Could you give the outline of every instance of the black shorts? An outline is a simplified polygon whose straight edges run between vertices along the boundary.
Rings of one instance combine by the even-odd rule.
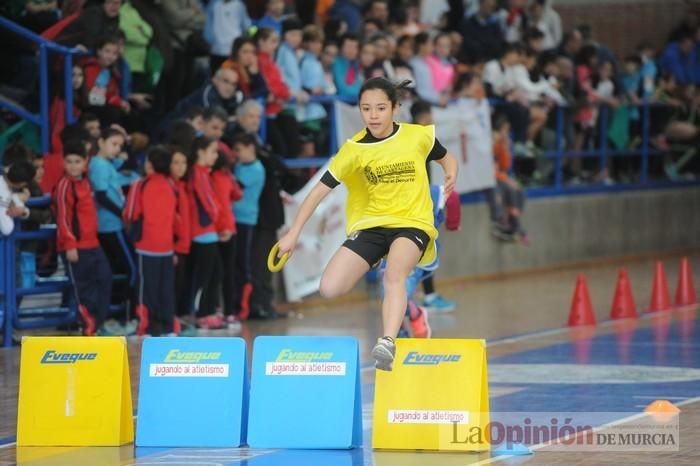
[[[429,235],[420,229],[412,228],[387,228],[377,227],[364,230],[360,230],[352,234],[342,245],[351,250],[367,261],[370,267],[374,267],[382,258],[388,254],[391,244],[398,238],[406,238],[412,241],[418,247],[421,252],[421,257],[425,252],[429,243],[430,239]]]

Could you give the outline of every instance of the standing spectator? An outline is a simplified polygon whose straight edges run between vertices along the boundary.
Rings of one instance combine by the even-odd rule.
[[[120,28],[124,34],[124,39],[123,58],[126,62],[131,73],[131,82],[129,87],[130,91],[138,93],[143,93],[151,90],[151,84],[150,79],[146,74],[146,61],[148,48],[152,41],[154,36],[154,31],[150,24],[142,18],[136,8],[132,4],[130,0],[125,1],[120,10],[119,22]]]
[[[415,77],[415,85],[416,92],[421,99],[435,105],[446,106],[449,100],[448,96],[437,91],[434,85],[431,67],[428,61],[433,57],[434,45],[427,33],[420,33],[414,37],[414,46],[415,56],[411,59],[410,64]]]
[[[256,100],[248,99],[238,108],[237,115],[235,133],[243,132],[254,135],[258,144],[262,146],[263,142],[261,138],[260,139],[259,131],[264,112],[262,105]]]
[[[98,154],[90,160],[89,169],[89,179],[96,202],[97,212],[97,228],[100,244],[107,256],[114,274],[128,274],[133,279],[134,268],[131,247],[126,238],[122,221],[122,210],[125,204],[123,189],[133,183],[137,179],[135,175],[127,176],[118,171],[126,159],[126,154],[121,152],[125,141],[125,136],[120,130],[112,128],[105,128],[98,140]],[[123,303],[129,299],[128,286],[121,284],[112,293],[113,304]]]
[[[57,87],[57,93],[52,102],[49,113],[49,122],[51,130],[51,148],[54,153],[62,153],[62,145],[60,136],[61,132],[66,126],[66,113],[65,86],[61,85]],[[77,119],[80,115],[82,111],[86,109],[88,105],[87,92],[84,77],[84,73],[82,67],[76,64],[72,68],[73,117]]]
[[[75,20],[64,28],[58,35],[55,40],[58,43],[69,46],[81,46],[86,50],[92,50],[98,48],[100,38],[108,36],[116,36],[119,31],[119,16],[122,0],[103,0],[100,5],[94,5],[83,10]]]
[[[266,0],[265,5],[265,15],[258,20],[256,24],[259,27],[266,27],[274,30],[279,36],[283,36],[283,25],[285,4],[284,0]]]
[[[558,55],[568,59],[572,62],[575,62],[579,52],[583,44],[583,37],[580,31],[576,29],[574,29],[564,34],[561,45],[558,51]]]
[[[455,77],[455,62],[451,54],[451,38],[449,34],[444,32],[436,35],[433,41],[434,47],[434,54],[426,59],[431,72],[433,86],[437,92],[443,95],[449,96],[451,92]]]
[[[242,0],[211,0],[207,6],[207,18],[204,31],[204,37],[211,46],[210,55],[210,69],[213,74],[220,66],[228,57],[231,51],[234,40],[239,37],[245,34],[251,24],[245,4]]]
[[[43,156],[44,162],[44,175],[40,184],[41,189],[43,193],[52,193],[59,180],[63,177],[64,173],[63,163],[64,155],[63,148],[60,151],[54,150],[50,153]],[[92,146],[90,134],[79,124],[73,124],[64,127],[60,134],[61,148],[69,141],[79,141],[88,153]]]
[[[507,8],[503,8],[497,13],[501,27],[503,31],[505,41],[511,44],[520,42],[524,38],[525,32],[528,28],[527,4],[527,0],[508,0],[507,4]]]
[[[562,39],[562,30],[561,19],[558,13],[553,9],[549,0],[534,0],[530,7],[530,19],[532,26],[543,32],[544,37],[543,50],[549,50],[555,49],[560,43]]]
[[[177,316],[181,317],[189,315],[191,311],[191,303],[187,303],[188,290],[187,273],[190,259],[189,257],[192,239],[189,212],[189,205],[185,179],[188,169],[188,160],[187,151],[181,146],[172,146],[173,154],[170,167],[170,181],[177,195],[174,237],[175,235],[174,250],[176,256],[175,283],[174,295],[175,299]],[[189,147],[193,146],[190,142]]]
[[[323,49],[320,58],[324,73],[325,85],[328,90],[329,88],[328,94],[337,94],[337,89],[335,85],[335,80],[333,72],[333,64],[334,64],[338,54],[338,45],[334,42],[328,41],[323,45]]]
[[[238,159],[234,172],[237,179],[243,188],[243,197],[233,205],[233,209],[236,221],[236,228],[238,236],[238,252],[236,256],[236,271],[233,303],[238,305],[238,315],[240,320],[246,320],[250,314],[250,300],[253,280],[251,264],[253,239],[256,226],[258,222],[260,196],[265,182],[265,171],[263,165],[256,157],[257,145],[254,135],[240,133],[234,138],[233,149]]]
[[[181,96],[188,94],[197,87],[194,77],[194,67],[195,53],[208,53],[208,51],[194,50],[193,47],[203,42],[202,33],[205,22],[205,15],[198,0],[156,0],[162,11],[162,16],[170,35],[173,54],[173,66],[169,73],[163,75],[163,84],[165,88],[166,111],[172,110]]]
[[[237,232],[235,218],[233,212],[233,204],[242,198],[242,191],[237,181],[232,174],[233,161],[220,151],[218,157],[212,169],[212,183],[220,208],[219,216],[216,221],[216,227],[219,234],[219,251],[222,265],[221,286],[220,291],[223,298],[223,306],[224,320],[228,327],[234,329],[239,326],[235,316],[239,309],[239,304],[235,300],[235,282],[237,247]]]
[[[283,117],[285,121],[283,135],[290,136],[294,133],[298,134],[298,122],[296,118],[296,109],[306,104],[309,99],[309,94],[302,84],[300,65],[298,57],[299,51],[302,41],[302,26],[296,17],[288,17],[282,23],[283,35],[283,40],[276,52],[276,64],[280,70],[283,82],[287,85],[291,97],[295,99],[297,103],[285,106],[278,118]],[[287,145],[290,157],[298,156],[300,152],[300,144]]]
[[[479,8],[476,13],[463,21],[460,27],[460,31],[463,39],[462,57],[469,62],[473,62],[480,59],[486,61],[498,57],[504,42],[503,33],[500,26],[498,18],[494,15],[496,4],[496,0],[479,0]]]
[[[190,261],[191,265],[191,289],[186,302],[193,307],[196,313],[198,327],[208,329],[223,328],[223,321],[215,315],[217,298],[220,287],[220,262],[216,221],[219,216],[220,207],[215,195],[210,172],[218,156],[216,140],[203,136],[196,139],[193,145],[191,157],[194,162],[188,180],[189,215],[190,219],[192,240]]]
[[[645,42],[638,46],[637,50],[640,55],[642,62],[641,72],[642,80],[642,94],[644,98],[651,98],[655,92],[655,85],[658,72],[656,61],[656,52],[654,47],[650,42]]]
[[[661,70],[666,71],[674,75],[676,81],[679,85],[694,84],[700,83],[700,78],[699,73],[700,65],[693,35],[686,34],[680,37],[677,42],[673,42],[668,45],[660,58],[659,63]]]
[[[130,225],[137,257],[138,279],[138,306],[142,309],[136,314],[142,317],[137,334],[175,336],[174,322],[175,298],[173,292],[175,284],[174,255],[174,244],[178,194],[169,180],[172,152],[164,146],[154,146],[148,152],[146,162],[146,177],[133,185],[130,190],[123,216],[125,224]]]
[[[91,186],[86,176],[87,162],[87,153],[83,144],[79,142],[73,141],[64,145],[65,157],[65,176],[59,181],[54,196],[57,230],[57,250],[63,257],[73,288],[80,315],[84,322],[84,335],[110,335],[104,326],[109,307],[112,284],[112,274],[108,260],[98,241],[97,214]]]
[[[362,84],[362,77],[360,67],[358,62],[359,46],[359,41],[356,35],[349,33],[340,38],[339,47],[339,54],[334,62],[332,66],[335,84],[337,89],[337,94],[342,97],[355,100]]]
[[[239,79],[238,84],[241,91],[246,98],[267,98],[269,92],[264,78],[259,68],[256,45],[254,40],[247,36],[236,38],[232,47],[231,56],[221,66],[221,68],[232,68],[237,74]]]

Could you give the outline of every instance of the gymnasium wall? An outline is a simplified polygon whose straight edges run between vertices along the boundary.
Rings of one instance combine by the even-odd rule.
[[[528,201],[524,214],[524,225],[530,237],[531,246],[499,242],[489,234],[489,208],[483,203],[462,205],[462,229],[457,232],[441,231],[442,248],[438,278],[496,274],[536,268],[543,268],[610,257],[630,256],[684,249],[700,248],[700,187],[542,198]]]

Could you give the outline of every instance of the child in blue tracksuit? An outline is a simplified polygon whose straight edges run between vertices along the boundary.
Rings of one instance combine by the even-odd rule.
[[[130,285],[134,285],[135,267],[130,245],[124,233],[124,226],[122,220],[122,213],[125,203],[124,188],[132,184],[139,176],[133,175],[124,175],[118,171],[125,161],[120,157],[125,139],[124,133],[118,129],[110,128],[105,128],[98,139],[98,154],[90,160],[88,174],[89,181],[93,191],[97,207],[98,235],[100,244],[110,262],[110,266],[113,274],[128,275],[132,278]],[[130,294],[128,285],[119,284],[112,290],[112,303],[123,304],[128,300]]]
[[[234,175],[243,190],[243,197],[232,205],[236,221],[237,239],[237,249],[234,278],[233,303],[241,303],[236,316],[241,320],[247,320],[250,312],[249,303],[252,290],[252,265],[251,256],[252,252],[253,236],[258,220],[260,196],[265,183],[265,170],[262,164],[257,158],[256,152],[257,148],[255,134],[241,133],[234,137],[232,147],[239,160],[234,169]]]
[[[408,297],[408,302],[405,314],[411,329],[404,323],[399,333],[399,337],[430,338],[431,332],[428,322],[428,316],[427,311],[413,301],[412,297],[419,283],[433,274],[439,265],[440,241],[436,241],[437,254],[435,260],[430,264],[415,267],[412,273],[406,278],[406,289]],[[430,189],[433,206],[434,224],[437,229],[445,220],[448,230],[457,230],[459,226],[460,208],[458,195],[453,192],[449,199],[445,198],[442,186],[431,185]],[[385,270],[385,262],[383,259],[380,265],[380,274]]]

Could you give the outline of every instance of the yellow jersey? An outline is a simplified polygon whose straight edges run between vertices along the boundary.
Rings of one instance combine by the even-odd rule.
[[[433,208],[426,168],[426,161],[435,143],[435,127],[401,123],[394,134],[380,141],[365,143],[358,142],[366,135],[366,129],[359,132],[345,143],[331,161],[328,170],[337,181],[345,183],[348,189],[346,234],[350,235],[357,231],[376,227],[393,228],[416,228],[425,232],[430,238],[430,242],[419,264],[428,264],[434,260],[436,254],[435,241],[439,233],[434,225]]]

